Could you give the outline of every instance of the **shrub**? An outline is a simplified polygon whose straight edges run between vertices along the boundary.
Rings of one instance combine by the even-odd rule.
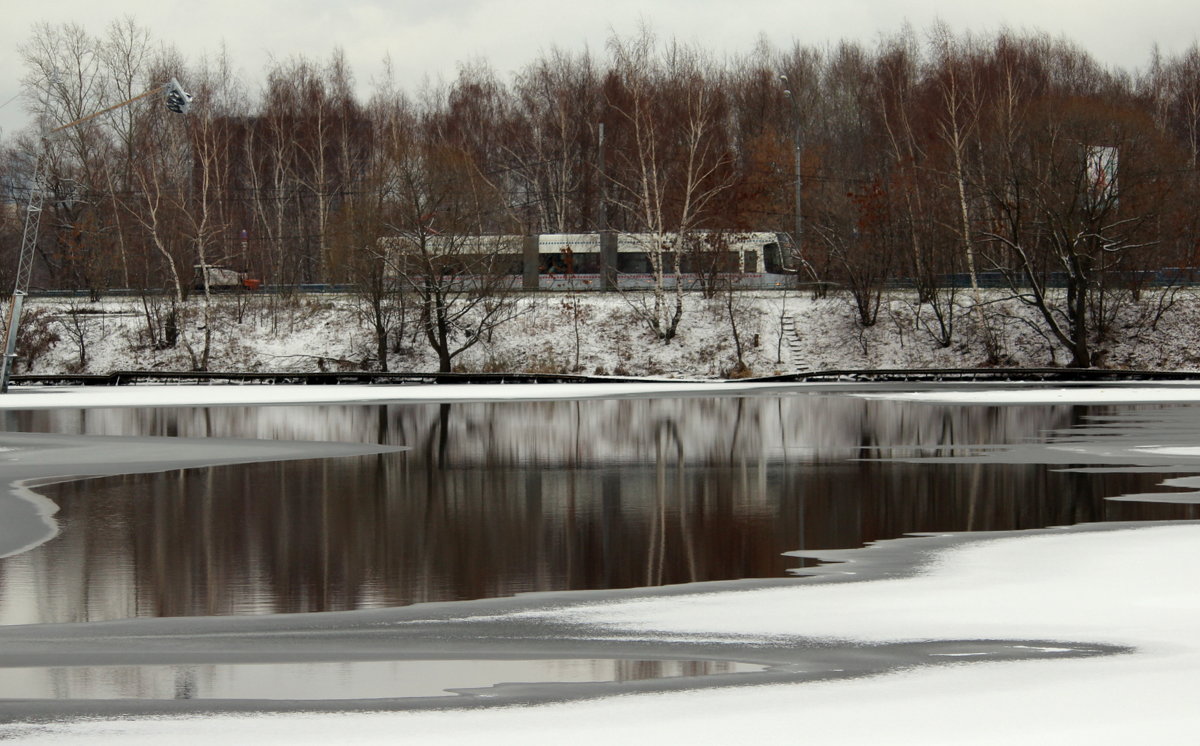
[[[16,350],[17,360],[23,362],[26,371],[31,370],[34,364],[60,341],[60,337],[54,330],[53,313],[46,309],[28,309],[23,314],[18,332]],[[12,371],[16,372],[17,365],[15,362]]]

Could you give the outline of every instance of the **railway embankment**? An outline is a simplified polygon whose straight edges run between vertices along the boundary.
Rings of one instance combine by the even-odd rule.
[[[823,382],[865,380],[1060,380],[1071,356],[1027,306],[994,290],[986,299],[986,313],[974,312],[965,302],[933,310],[904,290],[883,296],[874,324],[865,327],[851,297],[834,293],[818,299],[798,290],[717,295],[686,294],[676,334],[669,342],[657,337],[645,320],[651,294],[545,293],[521,297],[503,322],[474,335],[466,319],[450,328],[451,375],[433,376],[441,367],[417,308],[384,307],[381,314],[354,295],[278,296],[246,294],[215,297],[209,305],[196,301],[174,314],[163,299],[111,298],[97,302],[76,298],[36,298],[29,301],[14,382],[128,383],[170,378],[203,381],[339,383],[393,380],[582,380],[587,377],[704,379],[751,378]],[[1126,307],[1093,342],[1097,364],[1088,372],[1070,372],[1072,379],[1187,379],[1200,370],[1200,299],[1187,287],[1166,302],[1148,296]]]

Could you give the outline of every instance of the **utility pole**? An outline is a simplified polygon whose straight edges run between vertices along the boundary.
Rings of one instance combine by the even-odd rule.
[[[608,221],[607,188],[607,177],[605,157],[605,123],[599,122],[598,127],[597,161],[598,183],[598,213],[596,221],[599,231],[605,231],[609,230]]]
[[[799,104],[795,94],[790,88],[788,77],[781,74],[779,78],[784,87],[784,94],[790,102],[792,113],[794,160],[794,251],[798,259],[802,256],[802,238],[803,234],[802,205],[802,187],[801,158],[803,146],[800,118]]]
[[[0,361],[0,393],[7,393],[9,381],[15,363],[17,338],[20,324],[24,298],[28,292],[37,242],[44,195],[44,189],[49,163],[45,150],[49,145],[51,138],[59,133],[145,98],[160,93],[164,93],[167,110],[184,115],[188,112],[193,97],[185,91],[173,77],[169,82],[149,90],[139,95],[70,122],[47,132],[42,139],[45,147],[38,157],[27,206],[15,284],[5,319],[5,344],[3,357]]]

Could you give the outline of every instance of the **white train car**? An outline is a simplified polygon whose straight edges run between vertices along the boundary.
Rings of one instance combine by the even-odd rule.
[[[472,268],[487,268],[513,276],[513,285],[529,290],[583,290],[648,289],[655,286],[656,266],[662,271],[664,285],[673,288],[679,282],[687,289],[730,287],[750,289],[788,287],[795,283],[791,239],[786,233],[707,231],[688,234],[681,242],[677,235],[614,233],[543,234],[534,236],[431,237],[427,245],[441,266],[459,268],[464,278],[472,274]],[[392,266],[406,266],[403,256],[405,241],[390,237],[381,241],[387,246]]]

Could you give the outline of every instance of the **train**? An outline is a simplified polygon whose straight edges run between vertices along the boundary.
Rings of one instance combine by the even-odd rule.
[[[529,290],[641,290],[656,287],[654,264],[657,257],[661,262],[664,286],[668,288],[701,289],[717,287],[733,287],[742,289],[794,287],[796,280],[792,239],[787,233],[761,232],[697,231],[682,237],[672,234],[598,232],[520,236],[426,237],[426,246],[440,265],[453,264],[453,272],[467,277],[485,274],[509,276],[512,287]],[[397,280],[422,272],[423,264],[410,259],[417,251],[411,240],[397,237],[380,239],[387,262]]]

